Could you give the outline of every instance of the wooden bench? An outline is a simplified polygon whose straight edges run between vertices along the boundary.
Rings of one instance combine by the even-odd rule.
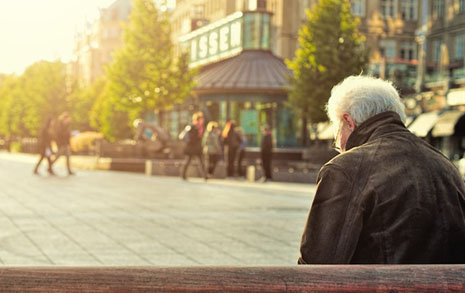
[[[192,292],[196,291],[219,292],[376,292],[446,292],[450,291],[465,292],[465,265],[351,265],[319,265],[313,266],[265,267],[0,267],[0,292],[155,292]]]

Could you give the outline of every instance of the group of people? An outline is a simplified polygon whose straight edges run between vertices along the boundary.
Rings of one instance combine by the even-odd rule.
[[[68,112],[64,112],[55,119],[51,117],[47,118],[38,135],[38,149],[40,156],[39,160],[35,166],[33,172],[34,174],[39,175],[39,168],[42,162],[45,158],[48,162],[48,168],[47,170],[50,175],[55,175],[53,168],[53,164],[58,160],[60,156],[65,155],[66,157],[66,164],[68,175],[74,175],[74,173],[71,169],[70,164],[70,156],[71,152],[70,145],[71,132],[70,131],[71,117]],[[57,149],[56,154],[52,148],[52,141],[56,142]]]
[[[180,135],[180,138],[186,142],[185,155],[186,153],[186,160],[183,167],[181,176],[185,181],[187,178],[187,169],[193,157],[197,157],[204,176],[205,180],[213,176],[217,163],[224,158],[227,164],[226,171],[228,177],[241,176],[245,176],[245,171],[242,163],[245,156],[245,148],[247,144],[247,139],[241,127],[237,126],[235,121],[231,120],[226,123],[222,131],[218,123],[210,120],[205,129],[203,112],[196,112],[192,118],[192,124],[187,126]],[[271,130],[269,126],[264,126],[264,136],[262,140],[262,162],[266,179],[264,180],[271,180],[271,163],[272,147]],[[208,164],[206,169],[204,165],[204,155],[206,156]]]

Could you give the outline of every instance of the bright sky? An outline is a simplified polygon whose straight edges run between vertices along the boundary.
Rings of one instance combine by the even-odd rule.
[[[0,73],[22,73],[26,67],[39,60],[52,60],[61,59],[65,61],[69,60],[72,52],[75,31],[80,31],[86,21],[98,17],[98,8],[105,8],[115,0],[0,0]]]

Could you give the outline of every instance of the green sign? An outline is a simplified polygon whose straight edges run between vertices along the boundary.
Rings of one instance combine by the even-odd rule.
[[[236,55],[244,49],[261,49],[270,50],[270,13],[253,11],[251,12],[236,12],[219,21],[212,23],[181,37],[180,42],[185,49],[190,51],[190,66],[193,67],[210,63]]]

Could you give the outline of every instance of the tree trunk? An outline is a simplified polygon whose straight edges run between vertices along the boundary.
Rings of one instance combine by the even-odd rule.
[[[307,122],[308,120],[306,115],[304,115],[302,119],[302,144],[305,148],[308,144],[308,133]]]

